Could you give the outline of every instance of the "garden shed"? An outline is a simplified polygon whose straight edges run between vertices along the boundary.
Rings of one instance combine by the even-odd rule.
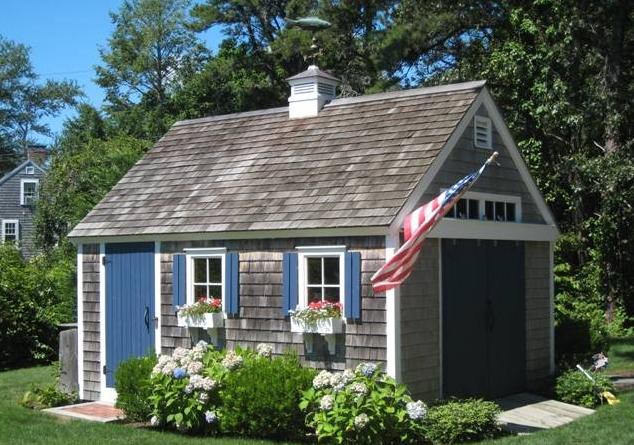
[[[554,219],[534,182],[484,82],[471,82],[346,98],[335,98],[337,79],[314,66],[289,80],[291,91],[288,107],[177,122],[69,234],[78,247],[78,300],[80,393],[83,399],[113,400],[115,367],[125,358],[154,351],[168,353],[206,335],[221,346],[255,348],[260,342],[272,345],[276,354],[294,350],[307,365],[339,371],[365,361],[380,363],[390,375],[407,384],[415,397],[429,400],[448,395],[495,397],[539,386],[553,373],[553,242],[559,234]],[[399,248],[403,218],[410,212],[482,165],[495,149],[499,165],[491,166],[427,239],[412,275],[399,289],[373,294],[370,277]],[[288,311],[322,299],[342,303],[343,323],[331,336],[293,330]],[[223,300],[220,323],[208,331],[180,325],[175,308],[210,294]]]

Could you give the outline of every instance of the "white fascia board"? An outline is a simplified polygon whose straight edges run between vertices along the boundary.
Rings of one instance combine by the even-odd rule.
[[[486,239],[497,240],[540,241],[553,241],[557,239],[559,233],[554,225],[488,221],[453,219],[455,218],[445,218],[427,235],[432,238]]]
[[[77,368],[79,398],[83,400],[85,398],[84,391],[84,346],[83,342],[84,336],[83,298],[83,244],[79,244],[77,251],[77,323],[77,361],[78,359]]]

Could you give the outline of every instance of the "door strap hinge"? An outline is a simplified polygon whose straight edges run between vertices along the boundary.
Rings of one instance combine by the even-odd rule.
[[[102,370],[104,375],[108,372],[107,371],[106,365],[104,365]]]
[[[105,266],[107,261],[106,256],[103,256],[102,259],[102,265],[104,265]]]

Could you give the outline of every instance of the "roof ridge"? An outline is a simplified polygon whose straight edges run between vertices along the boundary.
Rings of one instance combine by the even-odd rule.
[[[212,122],[239,117],[245,117],[265,115],[284,112],[288,112],[288,107],[276,107],[272,108],[234,113],[208,116],[199,118],[181,120],[174,123],[173,126],[187,125],[191,124],[207,122]]]

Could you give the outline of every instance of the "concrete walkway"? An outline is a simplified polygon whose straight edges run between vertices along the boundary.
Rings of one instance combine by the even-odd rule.
[[[557,427],[594,413],[594,410],[573,405],[541,397],[533,394],[523,393],[502,398],[496,401],[504,411],[499,418],[500,423],[507,431],[518,434],[526,434],[544,429],[548,429]]]
[[[124,416],[122,411],[116,408],[111,404],[100,402],[89,402],[79,404],[64,406],[42,410],[45,412],[52,415],[63,417],[68,417],[104,423],[115,422],[121,420]]]

